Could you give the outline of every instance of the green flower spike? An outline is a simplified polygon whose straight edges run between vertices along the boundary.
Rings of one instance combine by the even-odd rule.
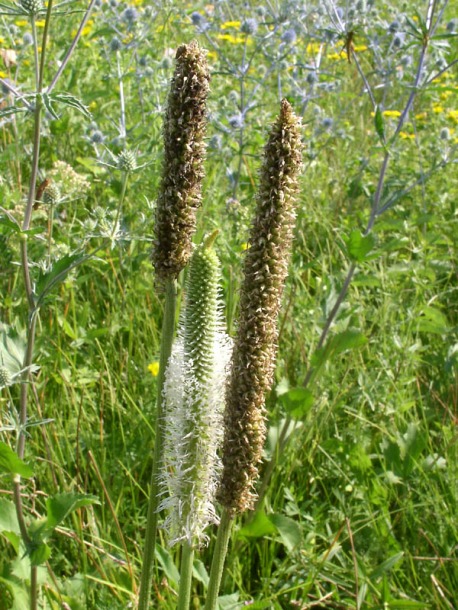
[[[154,244],[152,258],[157,278],[163,279],[175,279],[188,262],[192,252],[192,238],[196,223],[196,212],[201,203],[201,187],[203,176],[203,162],[205,149],[204,134],[206,123],[206,105],[209,89],[209,72],[205,53],[195,41],[187,45],[183,45],[178,48],[176,55],[176,67],[170,89],[164,126],[164,157],[162,179],[156,208]]]
[[[241,290],[239,320],[231,367],[231,374],[227,391],[227,403],[225,415],[225,435],[223,447],[223,472],[218,499],[230,514],[253,508],[255,496],[253,488],[257,478],[266,433],[265,418],[265,394],[270,390],[273,379],[278,334],[277,321],[290,251],[295,217],[294,210],[294,195],[297,190],[297,178],[301,163],[300,123],[288,102],[283,99],[279,118],[273,126],[264,153],[256,211],[244,264],[244,277]]]
[[[217,231],[196,248],[191,258],[187,282],[186,303],[166,373],[164,388],[165,411],[164,416],[164,455],[161,482],[161,495],[165,496],[158,509],[167,509],[168,515],[165,524],[169,534],[170,545],[184,540],[192,547],[201,546],[206,540],[204,530],[209,523],[217,523],[217,518],[213,502],[221,468],[217,452],[222,439],[224,398],[231,343],[223,328],[222,308],[219,291],[220,265],[213,247]]]

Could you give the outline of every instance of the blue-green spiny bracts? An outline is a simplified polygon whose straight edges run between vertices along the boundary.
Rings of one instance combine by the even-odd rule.
[[[167,509],[168,513],[165,524],[171,544],[185,540],[192,546],[199,546],[207,540],[203,530],[208,524],[217,522],[214,504],[214,498],[222,464],[217,454],[222,439],[225,390],[231,349],[231,343],[223,328],[223,320],[220,296],[220,265],[212,245],[214,234],[196,248],[191,258],[187,280],[184,313],[181,318],[177,336],[167,368],[164,389],[165,410],[164,415],[164,454],[161,481],[161,493],[163,497],[159,509]]]
[[[204,135],[206,124],[206,105],[209,89],[209,71],[205,53],[194,40],[191,44],[179,46],[176,55],[176,65],[168,98],[164,127],[164,156],[162,177],[155,214],[155,233],[152,257],[157,279],[175,279],[188,262],[192,251],[192,239],[195,228],[197,210],[201,203],[201,186],[204,173],[203,164],[205,150]]]
[[[288,264],[295,218],[294,207],[294,198],[301,161],[300,123],[288,102],[283,99],[279,116],[272,128],[265,150],[260,175],[256,209],[244,262],[244,275],[241,290],[238,323],[227,390],[225,418],[225,434],[223,446],[223,472],[217,499],[231,514],[253,508],[255,496],[253,488],[257,478],[266,433],[265,418],[265,395],[270,390],[273,380],[278,335],[277,321]]]

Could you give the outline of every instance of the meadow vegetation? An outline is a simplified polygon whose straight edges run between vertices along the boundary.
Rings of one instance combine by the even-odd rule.
[[[219,596],[219,608],[408,610],[453,610],[458,605],[458,154],[458,0],[305,2],[294,0],[188,2],[149,0],[77,0],[56,2],[50,11],[37,0],[0,1],[0,609],[120,609],[137,607],[155,439],[156,407],[164,294],[151,266],[156,202],[162,173],[164,114],[178,46],[195,40],[205,49],[211,75],[202,206],[198,212],[194,244],[216,230],[226,330],[231,337],[236,333],[240,289],[264,145],[285,97],[302,121],[303,157],[292,252],[279,322],[278,350],[273,388],[267,397],[267,435],[254,509],[235,519]],[[159,526],[150,607],[171,609],[177,606],[180,546],[168,546],[167,532]],[[204,607],[217,526],[206,529],[210,542],[194,554],[191,608]],[[178,303],[186,291],[186,269],[178,279]],[[18,495],[24,512],[25,535],[17,518]],[[37,599],[31,601],[31,578],[36,580]]]

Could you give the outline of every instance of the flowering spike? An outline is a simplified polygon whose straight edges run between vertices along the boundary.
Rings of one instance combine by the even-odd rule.
[[[194,547],[206,541],[204,530],[209,523],[217,522],[213,501],[221,468],[217,453],[222,438],[224,394],[231,347],[229,338],[223,331],[221,307],[219,292],[220,266],[212,245],[216,237],[216,232],[196,248],[190,261],[185,308],[167,369],[164,390],[165,407],[163,468],[161,480],[161,493],[165,496],[158,509],[168,509],[169,513],[164,526],[169,530],[170,544],[185,540]]]
[[[268,143],[265,148],[255,215],[251,230],[249,245],[245,255],[243,284],[241,290],[239,319],[227,392],[227,403],[225,415],[225,436],[223,446],[223,473],[217,498],[229,512],[234,513],[253,508],[254,498],[253,486],[256,480],[266,433],[265,418],[265,395],[272,386],[278,335],[277,320],[287,268],[295,216],[293,206],[301,160],[300,124],[289,103],[283,99],[279,117],[272,127]]]
[[[201,202],[201,185],[203,177],[203,162],[205,147],[203,137],[206,124],[206,104],[209,88],[209,71],[205,53],[195,41],[187,45],[183,45],[178,48],[176,55],[176,66],[169,95],[164,128],[164,158],[162,180],[156,209],[155,228],[155,236],[152,259],[157,277],[161,279],[174,279],[186,265],[192,252],[191,241],[196,222],[196,212]]]

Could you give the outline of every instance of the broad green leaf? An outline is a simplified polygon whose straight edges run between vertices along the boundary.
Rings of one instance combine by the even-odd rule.
[[[237,610],[240,606],[239,599],[239,595],[237,592],[231,594],[225,595],[218,597],[218,606],[219,610]]]
[[[69,514],[77,509],[99,502],[98,497],[91,495],[80,494],[74,493],[62,493],[49,498],[46,502],[47,514],[46,524],[48,529],[53,529],[63,521]]]
[[[26,463],[22,461],[10,447],[4,443],[0,441],[0,473],[17,474],[28,479],[33,476],[33,470]]]
[[[209,576],[206,568],[203,562],[195,558],[193,565],[193,577],[198,581],[203,583],[207,588],[209,580]]]
[[[347,241],[347,248],[350,259],[355,262],[361,262],[365,260],[368,254],[373,248],[375,243],[374,238],[372,235],[363,236],[360,231],[356,230],[352,231]]]
[[[351,328],[335,335],[331,340],[331,348],[334,354],[339,354],[345,351],[362,347],[367,344],[368,340],[360,331]]]
[[[334,355],[339,354],[348,350],[360,348],[367,344],[368,340],[361,332],[356,329],[350,328],[335,335],[329,339],[325,346],[316,351],[313,355],[311,360],[312,366],[317,368],[321,366]]]
[[[425,306],[420,309],[417,325],[418,331],[436,334],[444,334],[448,329],[448,320],[445,314],[438,308],[430,306]]]
[[[178,584],[180,579],[180,575],[178,570],[174,562],[173,556],[168,548],[164,548],[160,545],[156,545],[156,555],[167,579],[176,584]]]
[[[88,259],[88,255],[73,254],[65,256],[53,263],[51,270],[41,273],[36,286],[37,306],[40,305],[43,300],[47,295],[59,282],[63,281],[69,272],[84,261]]]
[[[257,538],[274,534],[278,531],[276,527],[263,510],[260,510],[255,513],[253,520],[247,524],[238,531],[238,535],[249,538]]]
[[[280,399],[286,411],[295,419],[302,419],[308,412],[313,405],[314,399],[312,392],[305,388],[297,387],[299,388],[293,388],[281,395]]]
[[[381,106],[377,106],[374,119],[375,127],[376,132],[380,139],[380,140],[384,145],[385,141],[385,136],[384,119],[382,111],[380,107]]]
[[[387,572],[393,568],[399,561],[401,561],[404,555],[404,552],[399,552],[392,556],[387,559],[375,568],[371,574],[370,577],[371,580],[376,580],[382,576]]]
[[[41,542],[29,550],[29,555],[30,561],[32,566],[36,566],[40,565],[46,561],[51,555],[51,550],[49,546],[45,543]]]
[[[12,605],[7,607],[11,610],[23,610],[30,607],[30,601],[28,593],[28,587],[26,581],[19,581],[13,578],[9,579],[9,578],[0,576],[0,582],[5,584],[11,592],[13,600]]]
[[[20,534],[19,523],[18,525],[16,510],[14,503],[6,499],[0,498],[0,532],[12,532],[16,534]]]
[[[276,527],[283,543],[290,552],[299,547],[302,540],[302,536],[301,529],[298,523],[292,519],[281,514],[274,514],[270,516],[270,520]]]

